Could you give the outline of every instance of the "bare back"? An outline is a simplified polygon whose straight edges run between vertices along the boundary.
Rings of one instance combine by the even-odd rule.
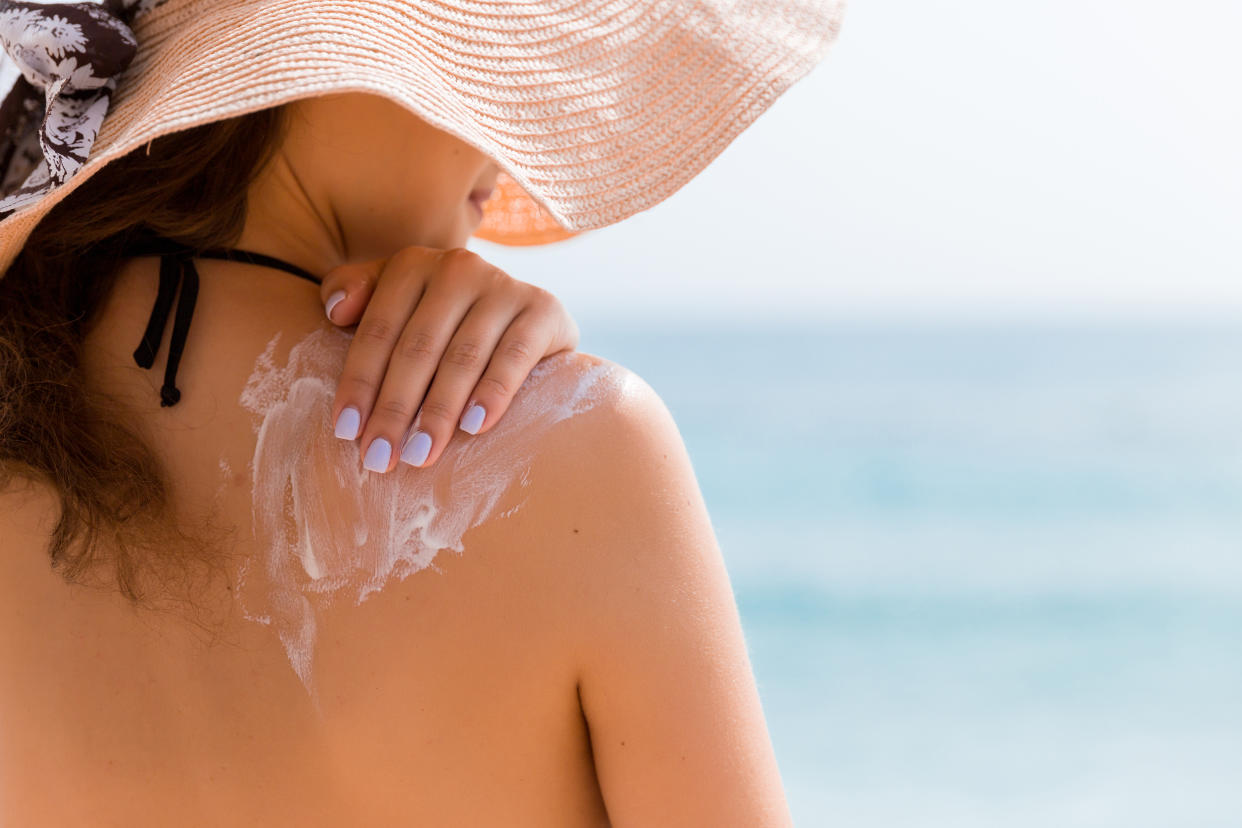
[[[658,813],[681,825],[669,801],[697,814],[715,806],[745,824],[762,824],[729,799],[750,802],[774,825],[785,824],[771,793],[780,790],[727,582],[697,490],[685,492],[688,459],[663,453],[679,484],[651,501],[671,516],[690,514],[696,533],[677,532],[692,554],[672,558],[652,540],[669,534],[654,517],[631,528],[583,481],[600,480],[599,461],[619,467],[617,504],[672,483],[625,467],[625,446],[597,453],[601,425],[650,389],[620,366],[587,354],[561,354],[542,362],[495,429],[477,437],[457,433],[436,466],[374,475],[361,469],[356,447],[331,436],[321,385],[343,361],[346,336],[325,320],[315,285],[247,264],[199,260],[203,286],[178,375],[181,403],[160,409],[157,394],[167,343],[152,370],[140,369],[130,358],[155,296],[158,262],[147,258],[128,264],[87,343],[86,381],[121,401],[165,464],[186,513],[228,533],[234,569],[230,583],[197,598],[224,620],[213,639],[174,615],[135,611],[116,593],[71,587],[50,569],[43,547],[56,507],[37,490],[4,494],[0,511],[0,661],[0,825],[609,825],[651,823],[624,817]],[[642,592],[697,623],[671,624],[655,615],[645,643],[642,619]],[[702,751],[703,771],[678,782],[645,749],[682,768]],[[744,731],[712,735],[716,718],[742,719],[751,717]],[[685,744],[662,745],[646,734],[668,733],[675,723],[685,728]],[[706,789],[729,786],[716,805],[698,805]],[[621,561],[619,535],[631,531],[636,548]],[[634,659],[654,659],[650,671],[626,664],[630,649]]]

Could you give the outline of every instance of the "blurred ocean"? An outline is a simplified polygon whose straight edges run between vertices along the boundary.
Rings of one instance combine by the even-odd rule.
[[[1242,825],[1242,325],[929,325],[825,322],[814,329],[636,331],[583,323],[580,348],[628,366],[653,386],[671,409],[688,447],[726,559],[791,809],[798,826],[1174,827]]]

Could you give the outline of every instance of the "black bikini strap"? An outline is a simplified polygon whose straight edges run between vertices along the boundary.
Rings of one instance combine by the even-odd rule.
[[[149,368],[153,365],[156,352],[164,331],[174,292],[180,282],[180,291],[163,385],[160,390],[161,406],[173,406],[180,400],[180,391],[175,386],[175,376],[184,347],[198,292],[198,275],[189,254],[166,254],[161,258],[159,287],[154,307],[142,340],[132,356],[140,367]]]
[[[179,263],[171,257],[163,257],[161,261],[158,293],[145,331],[141,342],[133,355],[136,362],[143,368],[149,368],[153,365],[168,314],[171,308],[178,277],[177,271]]]
[[[132,242],[125,250],[124,255],[132,257],[155,255],[161,256],[174,255],[186,255],[190,258],[207,258],[228,260],[280,269],[320,285],[320,279],[304,269],[275,257],[260,253],[234,248],[210,248],[197,250],[190,246],[161,237],[154,237]]]
[[[224,259],[280,269],[319,285],[319,279],[304,269],[265,254],[230,248],[216,248],[201,250],[163,238],[152,238],[133,244],[124,252],[129,256],[159,255],[161,259],[158,292],[147,327],[133,356],[139,367],[150,368],[153,364],[171,307],[173,295],[180,284],[180,290],[163,385],[160,390],[161,406],[173,406],[180,400],[180,391],[175,386],[175,376],[184,347],[198,293],[199,277],[193,262],[194,258]]]
[[[172,406],[180,400],[181,393],[174,385],[176,373],[185,343],[198,292],[199,278],[195,266],[188,255],[174,257],[167,257],[160,263],[163,271],[163,261],[171,259],[174,267],[180,269],[181,284],[163,385],[160,390],[161,406]]]
[[[309,281],[320,284],[320,279],[307,271],[297,266],[268,255],[234,248],[215,248],[196,252],[195,257],[203,258],[224,259],[280,269]]]

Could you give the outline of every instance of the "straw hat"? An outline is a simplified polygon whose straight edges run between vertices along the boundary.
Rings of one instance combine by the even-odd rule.
[[[837,35],[845,0],[527,0],[521,3],[474,0],[108,0],[73,3],[0,2],[0,130],[0,256],[0,276],[7,270],[40,218],[100,167],[164,134],[307,97],[349,91],[378,92],[493,158],[503,171],[475,236],[504,244],[542,244],[612,224],[663,201],[696,175],[788,88],[820,61]]]

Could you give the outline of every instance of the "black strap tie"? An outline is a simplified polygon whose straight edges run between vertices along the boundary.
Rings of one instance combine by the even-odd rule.
[[[161,255],[159,286],[156,299],[143,338],[133,354],[134,360],[140,367],[149,368],[153,365],[178,285],[180,289],[163,384],[160,393],[162,407],[175,405],[181,399],[181,392],[175,385],[175,377],[184,348],[198,293],[199,277],[193,262],[194,258],[224,259],[280,269],[318,284],[319,280],[306,270],[265,254],[230,248],[200,250],[163,238],[142,240],[125,252],[129,256]]]
[[[164,254],[161,259],[159,288],[151,316],[141,342],[134,354],[135,361],[143,368],[151,368],[165,327],[174,294],[180,282],[180,291],[163,384],[160,390],[161,406],[173,406],[180,400],[181,392],[175,386],[175,377],[183,351],[198,292],[199,278],[190,253]]]

